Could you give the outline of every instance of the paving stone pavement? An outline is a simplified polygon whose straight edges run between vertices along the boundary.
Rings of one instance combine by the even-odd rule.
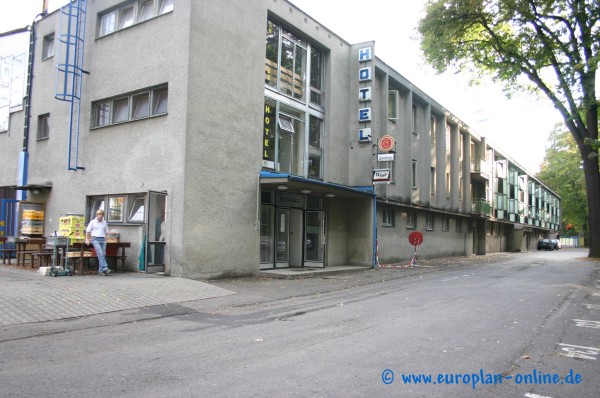
[[[112,273],[108,276],[93,275],[52,277],[39,275],[35,270],[0,266],[0,326],[64,319],[165,304],[177,303],[233,295],[235,292],[200,281],[159,275],[149,275],[138,273]]]

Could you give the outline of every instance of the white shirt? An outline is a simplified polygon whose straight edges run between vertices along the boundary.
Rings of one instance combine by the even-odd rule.
[[[106,221],[104,220],[99,222],[95,217],[88,225],[86,232],[90,233],[92,237],[105,237],[107,232],[108,232],[108,225]]]

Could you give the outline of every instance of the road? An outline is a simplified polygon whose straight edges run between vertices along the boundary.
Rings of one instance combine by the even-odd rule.
[[[597,397],[600,393],[599,365],[600,339],[600,263],[584,259],[585,250],[565,250],[509,254],[492,263],[440,268],[430,272],[403,277],[402,270],[369,271],[364,275],[297,281],[278,281],[214,282],[229,289],[257,289],[255,293],[105,314],[78,320],[35,324],[16,335],[13,329],[1,339],[0,382],[3,397],[366,397],[370,396],[389,397]],[[420,375],[432,376],[429,384],[415,382]]]

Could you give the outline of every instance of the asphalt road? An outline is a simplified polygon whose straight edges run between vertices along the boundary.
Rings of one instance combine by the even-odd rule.
[[[296,281],[262,280],[221,281],[214,284],[240,293],[233,296],[119,312],[58,322],[45,322],[3,332],[0,342],[0,396],[7,397],[384,397],[596,397],[600,395],[599,363],[600,341],[600,263],[583,259],[585,250],[548,251],[500,256],[494,263],[441,267],[421,273],[401,270],[369,271],[363,274]]]

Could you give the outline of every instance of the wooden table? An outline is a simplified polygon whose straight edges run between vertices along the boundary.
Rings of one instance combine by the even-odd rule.
[[[98,259],[94,252],[88,254],[93,250],[93,246],[80,242],[75,242],[69,249],[68,260],[74,262],[74,266],[80,269],[80,274],[82,274],[84,263],[89,270],[89,259],[92,258]],[[106,242],[106,256],[107,260],[114,257],[117,261],[121,259],[121,267],[123,272],[125,272],[126,248],[132,247],[131,246],[130,242]],[[118,262],[117,264],[117,272],[118,270]]]
[[[46,244],[46,237],[40,238],[19,238],[15,240],[17,262],[17,266],[25,266],[25,260],[28,255],[31,261],[31,266],[34,267],[35,266],[33,253],[38,253],[43,251],[42,246]],[[37,250],[29,250],[27,246],[37,246]]]

